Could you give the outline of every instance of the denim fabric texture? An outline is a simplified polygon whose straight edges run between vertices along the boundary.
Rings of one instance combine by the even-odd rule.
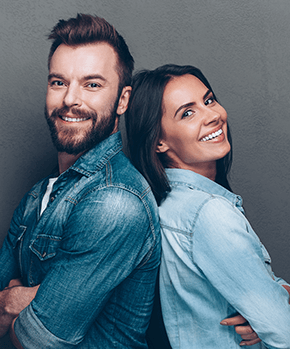
[[[242,339],[232,327],[219,325],[221,320],[239,313],[245,317],[263,342],[246,348],[290,348],[290,315],[289,294],[281,285],[289,285],[272,273],[270,256],[251,227],[244,214],[241,197],[234,194],[207,178],[188,170],[176,169],[168,169],[167,173],[172,189],[159,208],[162,240],[162,256],[160,270],[160,298],[165,326],[173,349],[222,349],[240,348],[239,344]]]
[[[14,213],[9,232],[0,253],[1,289],[8,285],[11,279],[21,277],[25,286],[40,285],[37,295],[30,305],[21,312],[15,323],[15,333],[24,348],[102,348],[147,348],[145,334],[149,321],[153,303],[155,283],[161,254],[160,233],[157,206],[152,193],[147,183],[123,154],[120,132],[112,135],[79,158],[73,166],[59,176],[53,187],[48,205],[40,218],[41,202],[47,186],[49,178],[40,181],[27,193]]]

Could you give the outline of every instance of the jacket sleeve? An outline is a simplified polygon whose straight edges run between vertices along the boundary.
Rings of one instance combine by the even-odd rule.
[[[38,291],[37,295],[28,308],[23,310],[15,323],[15,334],[24,348],[41,348],[45,342],[45,348],[72,348],[81,342],[117,286],[143,261],[150,252],[154,243],[151,236],[151,224],[145,208],[138,197],[128,191],[117,188],[107,187],[99,191],[97,196],[93,193],[75,205],[64,228],[64,236],[53,262]],[[153,267],[157,270],[158,263]]]
[[[243,214],[226,200],[219,198],[213,198],[208,201],[200,211],[195,226],[192,255],[194,261],[212,284],[239,313],[246,318],[254,330],[267,347],[273,349],[290,347],[290,316],[289,293],[280,285],[285,284],[284,280],[276,278],[271,270],[269,255],[257,236],[252,229]]]
[[[21,272],[19,260],[19,246],[21,243],[23,236],[25,232],[25,227],[21,225],[21,221],[23,214],[25,206],[27,195],[25,195],[21,202],[14,212],[10,225],[8,233],[4,240],[3,244],[0,251],[0,291],[4,289],[9,284],[10,280],[21,277]]]

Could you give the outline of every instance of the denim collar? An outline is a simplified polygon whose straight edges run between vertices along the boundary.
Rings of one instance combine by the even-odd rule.
[[[236,206],[242,208],[242,197],[231,192],[222,186],[213,181],[206,177],[196,173],[190,170],[179,169],[175,168],[174,169],[170,168],[171,169],[166,169],[166,173],[171,186],[175,184],[182,184],[192,188],[200,190],[206,192],[210,194],[222,196]]]
[[[111,135],[107,138],[85,153],[70,167],[70,169],[80,173],[88,177],[98,171],[106,164],[109,159],[117,153],[122,150],[122,143],[121,134],[119,130],[118,132]]]

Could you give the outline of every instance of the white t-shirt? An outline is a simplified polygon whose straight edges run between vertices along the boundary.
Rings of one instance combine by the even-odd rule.
[[[41,210],[40,215],[42,215],[43,211],[46,209],[53,186],[58,177],[54,178],[50,178],[47,187],[45,194],[43,198],[41,206]]]

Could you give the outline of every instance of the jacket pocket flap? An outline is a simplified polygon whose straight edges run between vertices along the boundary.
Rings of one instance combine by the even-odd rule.
[[[36,239],[31,243],[30,248],[33,253],[37,255],[38,258],[42,261],[49,259],[55,256],[59,247],[61,241],[61,237],[44,235],[38,235]]]

